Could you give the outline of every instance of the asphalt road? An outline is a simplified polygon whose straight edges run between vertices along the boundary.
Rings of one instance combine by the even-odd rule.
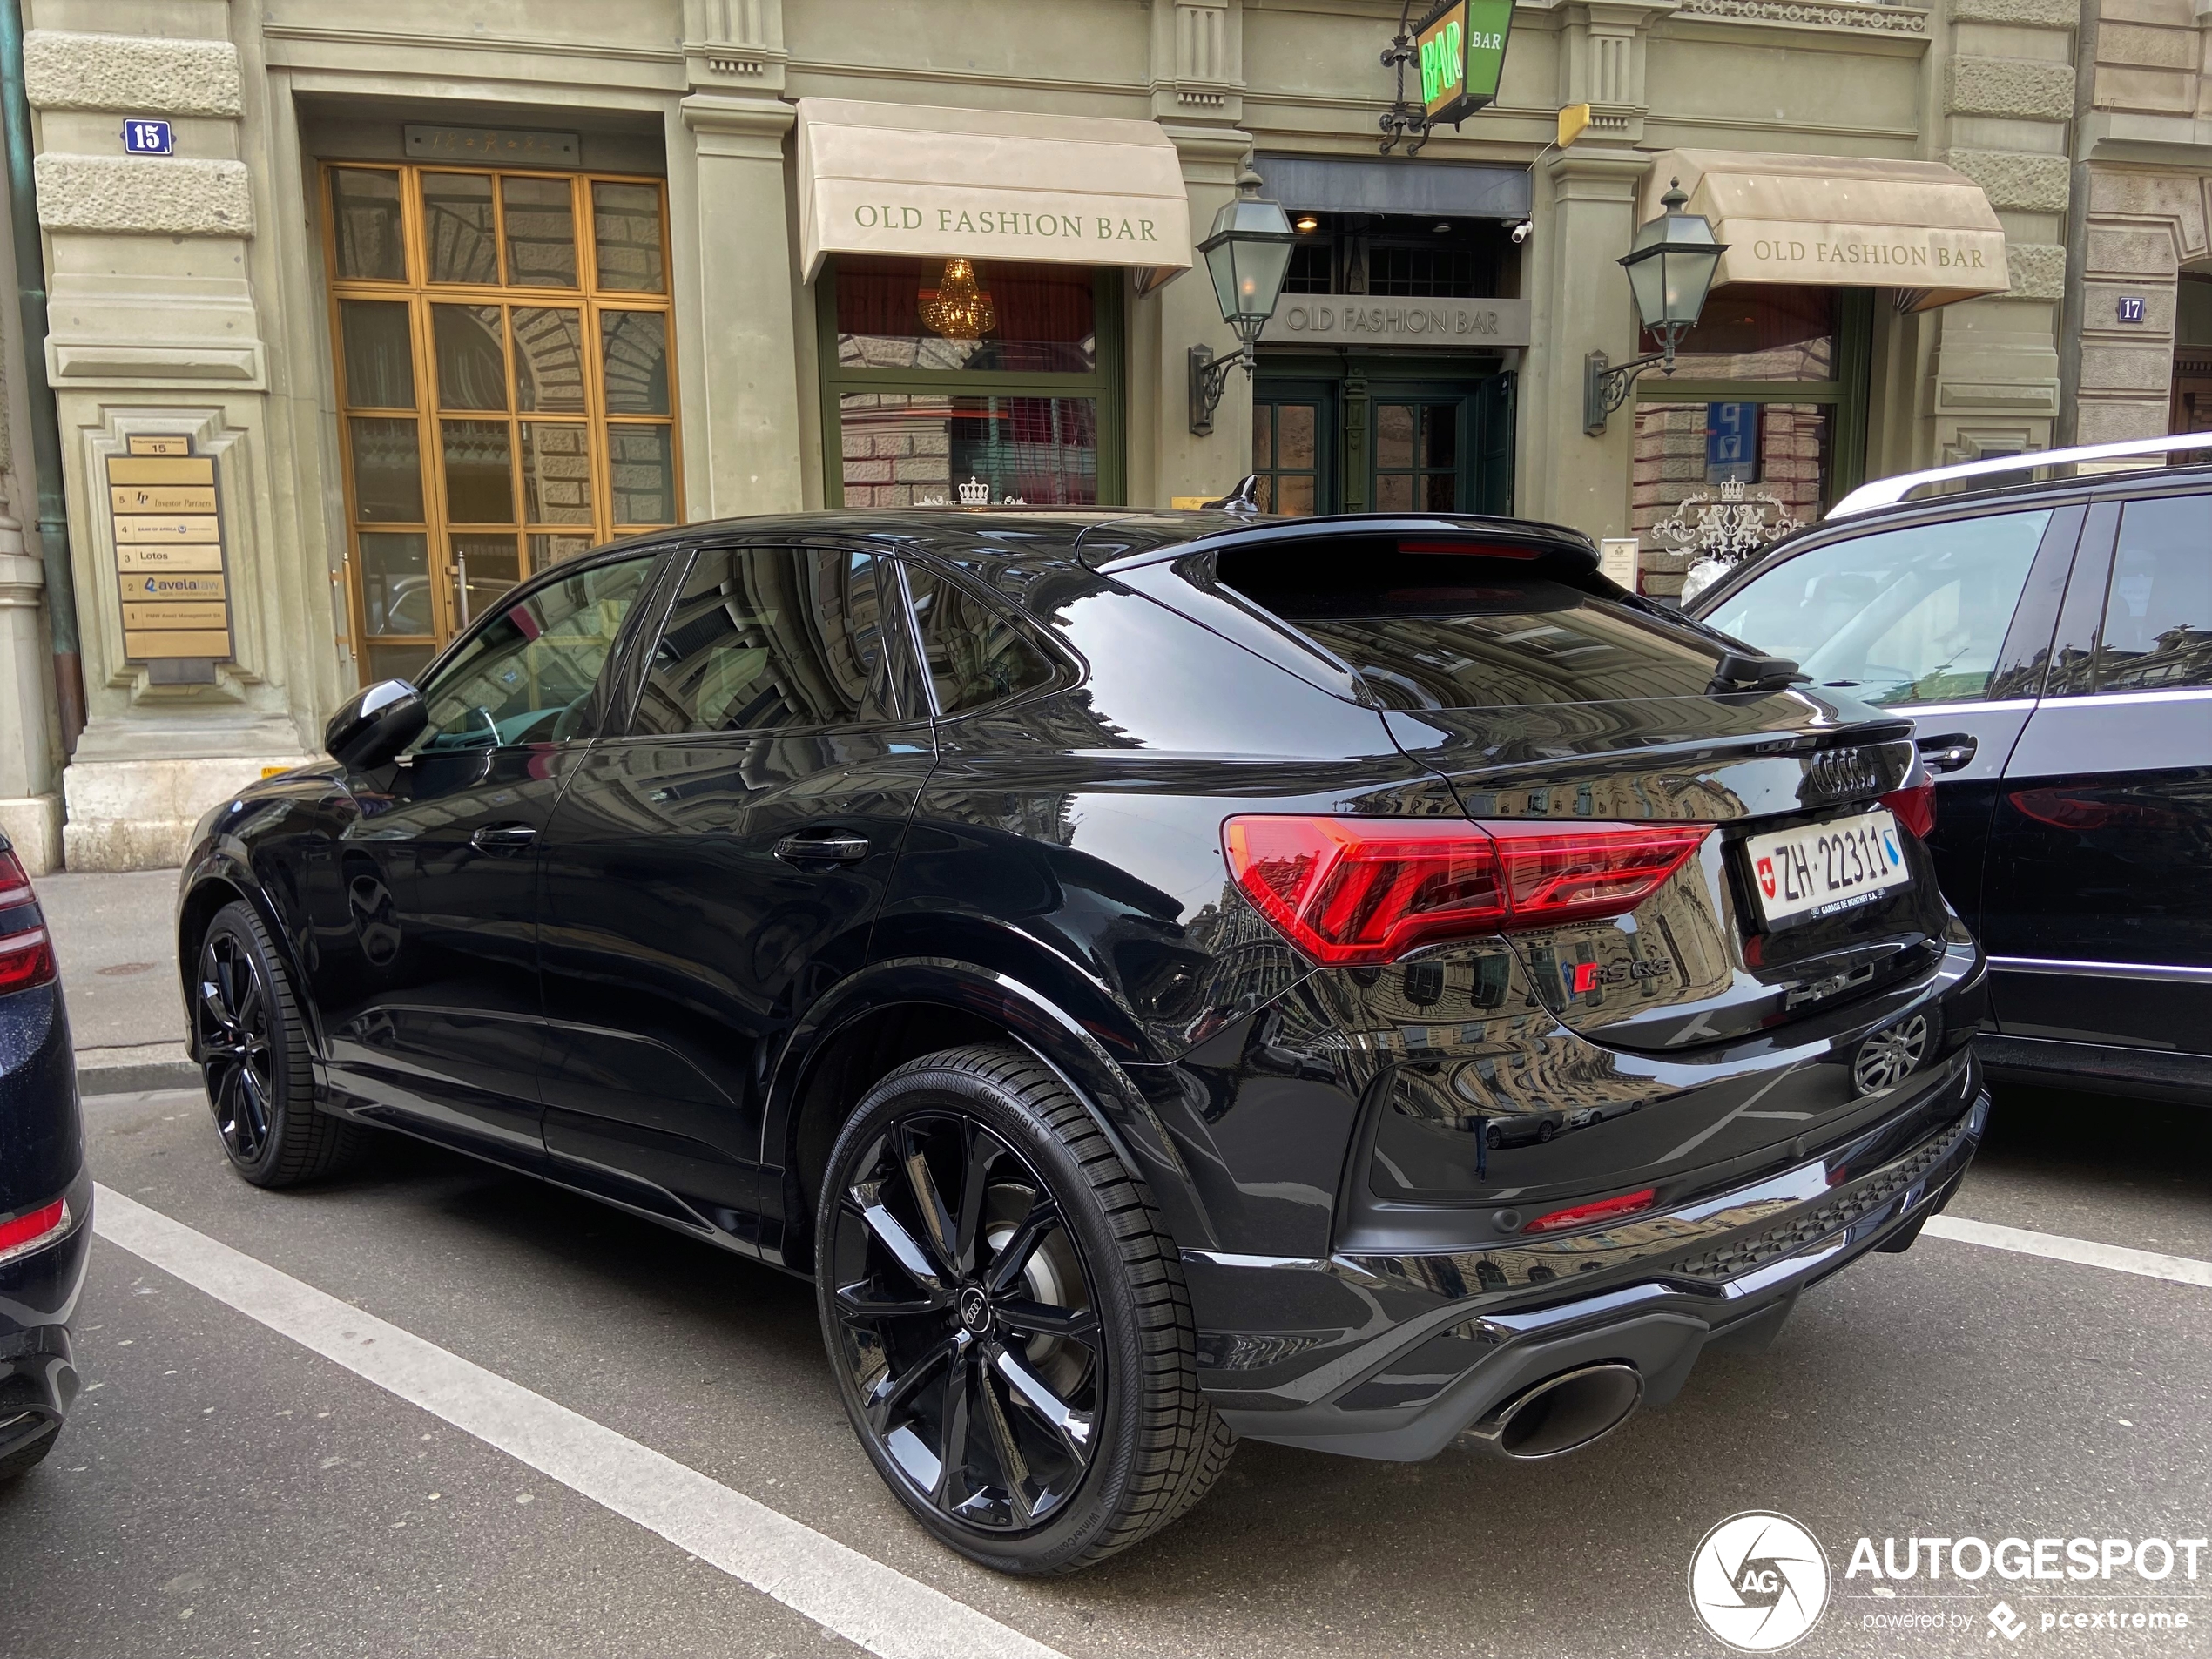
[[[607,1426],[1066,1656],[1707,1655],[1726,1652],[1693,1618],[1685,1574],[1701,1536],[1735,1511],[1770,1508],[1798,1519],[1821,1541],[1835,1576],[1832,1603],[1803,1654],[2212,1654],[2212,1550],[2196,1580],[1885,1586],[1844,1574],[1859,1536],[2203,1537],[2212,1527],[2212,1289],[1929,1238],[1905,1256],[1875,1256],[1810,1293],[1768,1354],[1706,1356],[1676,1404],[1559,1463],[1510,1467],[1453,1453],[1425,1466],[1380,1466],[1247,1443],[1213,1494],[1176,1528],[1085,1576],[1037,1584],[1001,1580],[942,1553],[905,1518],[853,1443],[832,1391],[806,1286],[577,1198],[395,1138],[362,1173],[314,1190],[262,1194],[229,1174],[199,1097],[174,1092],[89,1101],[93,1172],[109,1189]],[[705,1561],[102,1238],[78,1325],[78,1357],[91,1386],[47,1465],[0,1495],[0,1653],[13,1655],[801,1655],[860,1650]],[[2212,1112],[2019,1093],[2001,1097],[1990,1142],[1952,1214],[2201,1260],[2212,1259]],[[2186,1612],[2189,1632],[2042,1630],[2045,1612]],[[1867,1627],[1900,1611],[1958,1615],[1943,1635]],[[2028,1622],[2011,1642],[1984,1622],[2001,1598]]]

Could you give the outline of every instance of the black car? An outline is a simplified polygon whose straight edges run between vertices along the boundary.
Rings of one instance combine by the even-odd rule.
[[[1450,517],[1319,519],[946,510],[794,516],[690,527],[563,563],[508,595],[412,685],[371,686],[331,722],[332,763],[253,786],[202,822],[182,880],[178,941],[222,1143],[246,1178],[270,1185],[330,1170],[366,1125],[388,1125],[532,1174],[815,1280],[833,1364],[859,1439],[892,1489],[940,1540],[995,1568],[1044,1573],[1086,1566],[1174,1520],[1217,1478],[1238,1434],[1384,1460],[1423,1460],[1457,1441],[1526,1459],[1571,1450],[1675,1393],[1708,1343],[1757,1345],[1811,1283],[1870,1249],[1903,1250],[1961,1178],[1987,1109],[1970,1040],[1983,1009],[1981,954],[1939,895],[1921,838],[1932,798],[1903,720],[1792,687],[1777,664],[1622,593],[1580,535],[1521,522]]]
[[[86,1163],[71,1035],[51,941],[29,878],[6,837],[0,834],[0,1482],[20,1476],[47,1457],[80,1387],[68,1332],[84,1278],[90,1247],[92,1183]]]
[[[1931,846],[1944,891],[1991,954],[1991,997],[1981,1049],[1993,1072],[2120,1093],[2212,1103],[2212,467],[2186,466],[2036,482],[1985,475],[2026,456],[1884,482],[1881,496],[1905,495],[1917,482],[1966,491],[1860,510],[1848,500],[1827,523],[1787,540],[1696,599],[1688,609],[1721,629],[1799,660],[1820,690],[1842,691],[1915,720],[1920,754],[1937,779],[1939,806]],[[2069,451],[2031,457],[2062,472]]]

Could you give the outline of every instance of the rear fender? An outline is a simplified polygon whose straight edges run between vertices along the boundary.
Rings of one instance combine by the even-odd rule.
[[[769,1085],[764,1123],[764,1197],[782,1213],[765,1217],[764,1243],[783,1233],[783,1259],[796,1267],[811,1256],[811,1209],[800,1177],[799,1143],[804,1106],[818,1069],[863,1020],[899,1009],[942,1010],[949,1032],[974,1030],[979,1022],[1018,1043],[1055,1073],[1081,1103],[1130,1170],[1143,1180],[1173,1238],[1187,1248],[1212,1243],[1212,1229],[1182,1159],[1132,1076],[1089,1026],[1021,976],[942,956],[907,956],[879,961],[843,981],[810,1008],[783,1049]],[[836,1104],[840,1122],[855,1102]]]

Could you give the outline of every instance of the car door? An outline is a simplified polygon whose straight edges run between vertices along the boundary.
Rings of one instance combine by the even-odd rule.
[[[1993,1008],[2000,1030],[2012,1036],[2199,1054],[2212,1053],[2212,493],[2152,496],[2093,508],[2064,608],[2047,686],[2006,770],[1993,830],[1984,939],[1993,958]]]
[[[764,1088],[786,1035],[821,991],[864,962],[870,928],[934,752],[927,709],[896,706],[886,643],[887,579],[873,552],[786,542],[699,548],[658,635],[629,730],[593,745],[545,836],[544,989],[559,1055],[549,1079],[545,1135],[552,1177],[668,1219],[754,1242]]]
[[[1908,524],[1823,538],[1764,566],[1694,610],[1723,631],[1796,661],[1818,685],[1913,717],[1917,743],[1939,791],[1936,830],[1929,840],[1942,891],[1971,927],[1979,921],[1989,825],[2005,764],[2033,710],[2085,509],[2074,502],[2022,509],[1940,513]]]
[[[645,586],[655,560],[651,554],[593,564],[505,602],[432,675],[423,689],[428,723],[399,760],[354,786],[361,814],[337,840],[335,874],[345,912],[342,934],[317,953],[310,981],[327,1031],[329,1088],[338,1103],[479,1153],[534,1168],[542,1159],[538,1077],[543,1061],[543,1013],[536,960],[538,838],[609,706],[608,664],[624,623]]]

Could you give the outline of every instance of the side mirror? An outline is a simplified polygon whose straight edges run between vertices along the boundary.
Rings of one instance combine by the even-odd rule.
[[[366,687],[341,706],[327,725],[324,734],[325,749],[348,771],[366,771],[381,765],[395,757],[421,732],[427,722],[427,712],[421,693],[408,681],[393,678]]]

